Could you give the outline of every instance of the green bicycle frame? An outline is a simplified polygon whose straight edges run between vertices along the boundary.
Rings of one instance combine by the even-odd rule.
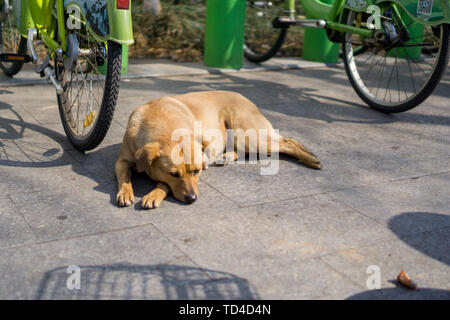
[[[133,35],[131,17],[131,6],[127,9],[117,9],[116,4],[116,0],[106,0],[106,6],[99,8],[93,6],[98,4],[89,0],[13,0],[13,7],[19,31],[26,39],[29,28],[37,28],[39,36],[52,53],[60,48],[66,52],[66,36],[67,30],[65,16],[66,10],[70,7],[77,7],[82,19],[86,25],[94,39],[98,41],[105,41],[110,40],[122,44],[128,45],[133,44]],[[60,43],[54,40],[55,31],[58,30]],[[86,18],[94,16],[95,20],[91,21]]]
[[[306,12],[314,19],[321,19],[325,20],[327,24],[327,28],[343,32],[347,32],[357,34],[366,37],[370,37],[373,31],[368,29],[355,27],[344,24],[341,20],[341,13],[344,8],[359,12],[365,12],[370,5],[377,5],[382,8],[391,7],[398,13],[397,5],[403,8],[414,21],[420,24],[427,25],[437,25],[445,23],[450,23],[450,0],[436,0],[427,2],[428,6],[424,9],[419,7],[418,0],[335,0],[332,5],[323,3],[318,0],[299,0]],[[295,11],[295,4],[296,0],[286,0],[286,11],[293,18]]]

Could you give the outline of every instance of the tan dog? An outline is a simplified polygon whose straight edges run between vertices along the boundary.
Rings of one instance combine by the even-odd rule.
[[[177,200],[187,203],[193,203],[198,198],[198,181],[202,170],[206,169],[208,164],[220,155],[229,160],[236,160],[238,154],[255,152],[259,150],[262,139],[258,134],[257,141],[245,137],[242,143],[238,143],[238,137],[234,137],[234,151],[223,153],[227,135],[230,129],[240,132],[254,129],[267,131],[267,153],[280,152],[294,157],[309,167],[320,169],[322,164],[312,153],[295,140],[278,135],[273,129],[271,124],[251,101],[237,93],[222,91],[210,91],[206,92],[196,92],[173,97],[165,97],[152,101],[137,108],[130,116],[119,158],[114,166],[118,184],[117,202],[119,206],[129,206],[135,201],[131,183],[131,168],[135,166],[138,172],[145,172],[154,180],[158,182],[155,189],[143,197],[141,206],[146,209],[157,208],[171,190]],[[200,135],[194,136],[194,124],[201,120],[202,128]],[[206,132],[211,129],[222,135],[218,138],[206,138]],[[173,133],[182,128],[190,140],[184,136],[173,139]],[[276,147],[271,147],[273,142],[277,142]],[[195,155],[201,154],[200,161]],[[186,143],[180,149],[184,139]]]

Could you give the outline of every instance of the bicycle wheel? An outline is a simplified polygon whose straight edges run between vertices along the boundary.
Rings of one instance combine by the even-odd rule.
[[[58,95],[58,101],[60,116],[65,132],[70,141],[75,148],[81,151],[91,150],[99,145],[106,135],[112,120],[118,96],[120,83],[122,54],[122,46],[112,41],[105,42],[98,42],[86,32],[75,32],[79,45],[79,54],[78,59],[70,68],[61,62],[56,62],[56,75],[64,90],[64,94]]]
[[[281,14],[284,8],[284,0],[261,1],[251,0],[247,0],[245,34],[244,55],[249,61],[256,62],[261,62],[266,61],[274,56],[282,46],[287,33],[287,28],[274,28],[272,25],[272,21]]]
[[[13,12],[12,7],[6,6],[8,5],[4,2],[0,4],[0,53],[11,53],[26,54],[27,50],[26,39],[21,36],[16,26],[15,18]],[[18,73],[21,69],[24,63],[22,62],[0,62],[0,67],[6,75],[11,77]]]
[[[393,113],[407,111],[422,103],[434,90],[445,72],[448,61],[449,41],[449,25],[441,25],[437,27],[422,26],[415,23],[409,18],[405,19],[405,24],[408,30],[416,30],[411,34],[406,32],[395,23],[395,19],[383,19],[392,17],[389,9],[382,14],[383,33],[379,31],[378,35],[381,41],[372,41],[375,39],[362,39],[357,35],[346,34],[342,48],[344,65],[351,84],[361,99],[374,109],[386,113]],[[355,25],[355,12],[348,12],[347,25]],[[363,45],[365,50],[357,55],[355,51]]]

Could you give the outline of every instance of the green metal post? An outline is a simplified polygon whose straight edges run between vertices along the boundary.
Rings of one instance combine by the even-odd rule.
[[[204,63],[208,66],[218,68],[238,69],[242,67],[243,59],[244,31],[246,4],[246,0],[207,0],[207,12],[205,36],[205,54]]]
[[[124,74],[128,74],[128,57],[129,59],[128,50],[128,45],[122,45],[122,57],[121,72],[122,76]]]
[[[303,59],[313,61],[328,63],[336,63],[339,58],[339,44],[329,41],[325,30],[309,28],[305,30],[303,42],[303,53],[302,55]],[[319,0],[324,3],[332,4],[334,0]],[[314,19],[309,15],[307,11],[305,16],[309,19]]]
[[[123,75],[128,73],[128,45],[122,45],[122,57],[121,74]],[[104,63],[102,66],[98,67],[99,74],[106,75],[107,67],[107,63]]]

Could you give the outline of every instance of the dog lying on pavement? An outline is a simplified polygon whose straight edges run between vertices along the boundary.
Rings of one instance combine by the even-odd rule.
[[[191,204],[198,198],[198,182],[202,171],[220,158],[230,161],[236,160],[239,154],[247,154],[260,151],[263,147],[263,140],[268,139],[264,145],[268,154],[276,152],[283,153],[296,158],[301,162],[314,169],[321,169],[321,163],[315,155],[294,139],[283,137],[276,133],[271,124],[251,101],[240,94],[226,91],[207,91],[190,93],[178,96],[161,98],[138,107],[130,116],[119,157],[115,165],[115,172],[118,184],[117,202],[120,207],[130,206],[135,200],[131,182],[131,169],[135,166],[138,172],[146,172],[157,184],[155,189],[143,197],[141,205],[144,209],[157,208],[170,191],[177,200]],[[231,139],[232,151],[225,150],[229,130],[239,133]],[[239,135],[249,130],[257,132],[254,140],[247,137],[240,139]],[[201,123],[200,133],[195,133],[196,123]],[[216,135],[206,135],[212,130]],[[174,136],[174,131],[183,133]],[[264,136],[259,132],[267,132]]]

